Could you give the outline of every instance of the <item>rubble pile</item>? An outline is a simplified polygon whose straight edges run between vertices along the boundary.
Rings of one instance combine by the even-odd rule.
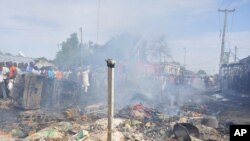
[[[114,136],[115,140],[125,141],[160,141],[164,140],[168,141],[183,140],[187,141],[192,140],[196,141],[203,140],[216,140],[221,141],[228,140],[229,134],[228,128],[231,122],[219,122],[215,116],[206,115],[206,106],[202,105],[184,105],[180,110],[178,115],[171,116],[166,113],[161,112],[154,108],[139,103],[134,105],[127,106],[115,112],[113,137]],[[52,140],[73,141],[77,140],[82,141],[103,141],[107,139],[107,121],[106,108],[105,106],[96,104],[82,107],[69,107],[60,112],[46,111],[38,110],[20,111],[15,122],[12,123],[10,130],[0,130],[0,140],[22,139],[27,140]]]
[[[12,104],[11,100],[3,100],[5,101],[1,100],[0,103],[0,109],[10,109],[10,105]]]
[[[190,106],[185,105],[185,110],[182,110],[178,116],[169,116],[154,109],[146,107],[141,104],[138,104],[133,106],[129,106],[119,111],[117,115],[118,117],[127,119],[122,124],[118,126],[118,130],[123,133],[126,139],[129,140],[178,140],[182,139],[187,140],[228,140],[228,133],[224,134],[220,132],[218,126],[219,126],[218,121],[215,117],[206,115],[201,112],[205,112],[203,106],[201,106],[194,108],[193,105],[188,105]],[[187,107],[191,107],[190,109]]]

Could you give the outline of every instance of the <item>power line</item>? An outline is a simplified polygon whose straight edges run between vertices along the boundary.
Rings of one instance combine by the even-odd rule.
[[[58,29],[44,28],[39,28],[41,29],[35,28],[27,28],[13,27],[0,27],[0,30],[7,30],[5,31],[15,30],[30,31],[42,31],[40,30],[44,31],[45,30],[49,31],[56,30],[60,30]]]
[[[212,60],[208,60],[200,63],[194,64],[188,64],[188,66],[195,67],[193,66],[203,65],[207,65],[207,63],[214,63],[214,62],[218,60],[216,59],[210,59]]]
[[[227,5],[225,8],[229,8],[233,2],[233,0],[231,0]]]
[[[100,19],[100,0],[98,0],[98,4],[97,15],[97,31],[96,40],[96,44],[98,44],[99,37],[99,33]]]
[[[222,5],[223,5],[224,1],[225,0],[222,0],[219,6],[220,9]]]

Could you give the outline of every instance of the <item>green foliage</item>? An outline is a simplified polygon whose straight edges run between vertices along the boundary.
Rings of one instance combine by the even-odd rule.
[[[159,38],[152,40],[141,40],[139,37],[124,33],[118,36],[111,38],[106,44],[102,45],[97,45],[90,41],[86,44],[79,44],[78,38],[76,33],[73,33],[67,40],[62,43],[61,51],[58,51],[54,62],[61,68],[69,69],[70,68],[76,68],[82,65],[85,66],[89,65],[96,66],[105,65],[105,59],[112,58],[118,61],[132,62],[139,61],[147,61],[152,62],[152,60],[159,62],[163,61],[165,57],[169,55],[169,51],[164,38]]]
[[[5,53],[5,55],[10,56],[14,56],[10,53]]]
[[[65,68],[71,68],[76,66],[80,64],[80,54],[79,50],[80,50],[78,38],[76,33],[74,33],[70,35],[70,39],[69,37],[66,41],[65,40],[62,44],[61,50],[58,52],[57,53],[55,60],[54,60],[56,64],[60,67]]]
[[[201,76],[206,75],[206,72],[204,70],[200,70],[196,73]]]

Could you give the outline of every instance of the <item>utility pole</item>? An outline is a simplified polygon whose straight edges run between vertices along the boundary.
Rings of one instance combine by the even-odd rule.
[[[220,67],[223,63],[224,56],[225,44],[225,37],[227,22],[227,16],[228,12],[233,12],[236,10],[234,9],[231,10],[225,9],[224,10],[218,9],[218,12],[224,12],[225,13],[224,20],[223,33],[221,47],[220,63]]]
[[[113,124],[114,108],[114,72],[115,62],[116,64],[115,60],[109,59],[107,59],[106,62],[107,62],[108,72],[108,126],[107,137],[107,141],[113,141],[113,128],[114,130]]]
[[[81,46],[82,44],[82,27],[80,27],[80,31],[81,41]]]
[[[80,36],[81,40],[80,45],[80,65],[83,66],[83,61],[82,58],[83,60],[82,53],[83,50],[81,49],[83,48],[82,37],[82,27],[80,27]]]
[[[236,62],[237,54],[237,46],[235,46],[235,47],[234,60],[234,62]]]
[[[184,46],[183,50],[184,48],[184,56],[183,65],[185,69],[186,66],[186,48]]]
[[[224,64],[223,62],[225,51],[224,52],[225,48],[225,36],[227,21],[227,16],[228,12],[233,12],[236,10],[234,9],[231,10],[225,9],[224,10],[218,9],[218,12],[223,12],[225,13],[224,18],[223,34],[222,38],[221,47],[220,61],[219,68],[219,80],[221,80],[221,76],[222,72],[221,68],[223,67],[220,67]],[[222,87],[222,84],[220,83],[219,82],[218,86],[221,90]]]

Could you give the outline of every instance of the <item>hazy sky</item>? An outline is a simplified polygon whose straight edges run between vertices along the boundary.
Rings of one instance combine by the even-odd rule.
[[[67,39],[71,33],[75,32],[79,33],[79,28],[83,26],[83,42],[90,40],[103,44],[113,36],[116,36],[123,32],[127,32],[139,35],[166,35],[169,48],[174,59],[182,64],[184,59],[184,47],[187,51],[186,56],[186,63],[188,68],[192,70],[204,69],[211,73],[215,73],[218,69],[221,41],[220,33],[223,26],[224,13],[218,12],[218,8],[224,9],[226,8],[231,9],[235,8],[236,12],[228,14],[228,22],[226,38],[226,51],[230,49],[234,52],[234,46],[238,46],[238,57],[241,58],[247,57],[250,53],[250,0],[99,0],[99,7],[98,0],[37,0],[0,0],[0,51],[15,54],[21,51],[26,55],[32,57],[39,57],[44,56],[52,60],[59,48],[56,45]],[[99,17],[98,14],[98,6],[99,8]],[[97,31],[99,36],[97,37]]]

